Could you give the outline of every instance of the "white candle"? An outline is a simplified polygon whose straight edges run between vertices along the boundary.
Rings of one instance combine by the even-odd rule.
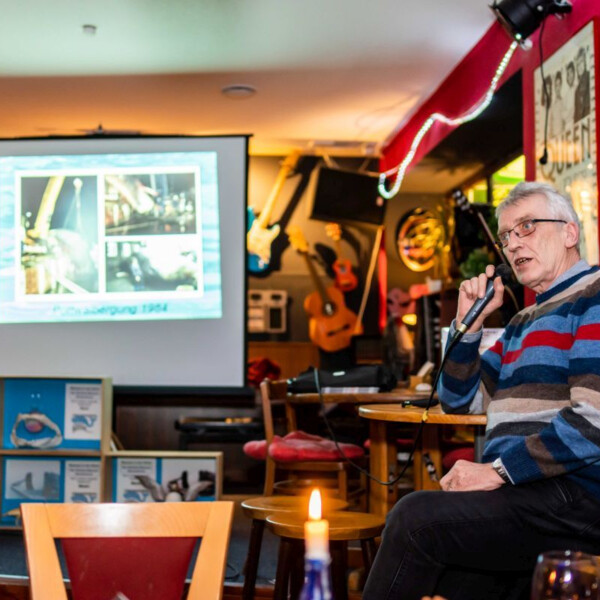
[[[314,489],[311,494],[309,505],[309,520],[305,522],[304,533],[305,533],[306,557],[316,559],[325,559],[329,557],[329,526],[328,521],[321,518],[322,513],[321,508],[321,497],[318,489]]]

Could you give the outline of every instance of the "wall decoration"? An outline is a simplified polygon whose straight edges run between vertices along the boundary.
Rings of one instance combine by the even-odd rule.
[[[96,450],[100,448],[101,435],[103,392],[101,380],[74,380],[45,378],[9,378],[4,381],[3,393],[2,436],[2,448],[11,449],[17,448],[42,449],[77,449]]]
[[[547,145],[548,159],[546,164],[537,163],[536,180],[549,182],[562,192],[570,196],[581,222],[581,241],[580,245],[582,256],[591,264],[598,264],[598,200],[595,77],[594,24],[592,20],[539,67],[534,71],[535,115],[535,150],[537,159],[544,153],[544,135],[547,117]],[[546,85],[546,94],[544,94],[544,80]]]
[[[406,213],[401,219],[397,227],[396,236],[396,246],[398,254],[404,264],[413,271],[418,272],[426,271],[433,268],[445,241],[444,226],[439,216],[429,209],[416,208]]]
[[[219,500],[222,492],[222,452],[175,452],[119,451],[112,454],[110,465],[112,476],[110,480],[111,489],[108,495],[114,502],[151,502],[174,501],[204,501]]]
[[[100,457],[72,457],[53,455],[41,456],[34,452],[27,456],[3,456],[1,463],[1,473],[0,524],[2,528],[20,526],[20,516],[19,507],[22,502],[102,502],[102,466]]]

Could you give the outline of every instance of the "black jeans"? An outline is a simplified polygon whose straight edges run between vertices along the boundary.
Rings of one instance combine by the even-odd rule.
[[[570,549],[596,554],[600,554],[600,502],[564,476],[521,485],[505,485],[491,492],[414,492],[402,498],[388,515],[382,541],[363,593],[363,600],[420,600],[423,595],[439,594],[450,600],[528,598],[531,575],[538,555],[543,551]]]

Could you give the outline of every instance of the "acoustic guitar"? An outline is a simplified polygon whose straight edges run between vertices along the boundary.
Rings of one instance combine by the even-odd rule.
[[[346,307],[343,294],[337,287],[331,286],[326,288],[319,277],[309,253],[308,245],[299,227],[290,227],[287,231],[290,243],[295,250],[303,256],[316,290],[304,299],[304,308],[309,317],[309,337],[314,344],[326,352],[336,352],[350,346],[353,335],[362,333],[362,326],[358,324],[356,314]]]
[[[269,226],[272,213],[285,182],[290,173],[295,167],[300,156],[300,151],[293,151],[282,163],[274,186],[260,214],[257,218],[252,208],[248,206],[248,227],[247,238],[248,260],[248,270],[252,273],[259,273],[268,269],[271,258],[271,245],[280,233],[280,226],[276,224]]]
[[[349,292],[355,289],[358,284],[358,280],[352,269],[352,265],[348,259],[342,257],[341,246],[341,240],[342,234],[340,225],[336,223],[329,223],[325,225],[327,235],[334,241],[336,248],[336,255],[337,257],[332,266],[335,274],[335,285],[343,292]]]

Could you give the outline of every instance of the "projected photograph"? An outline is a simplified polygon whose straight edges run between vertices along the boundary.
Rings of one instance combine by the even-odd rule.
[[[195,236],[162,237],[146,238],[124,241],[107,241],[106,246],[106,292],[114,292],[197,291],[200,287],[200,270],[198,262],[197,240]]]
[[[236,259],[222,261],[221,200],[229,202],[230,196],[221,198],[217,175],[218,149],[232,145],[220,140],[161,140],[90,141],[86,140],[0,143],[0,196],[3,204],[0,213],[0,323],[82,323],[128,321],[209,320],[222,318],[222,269],[231,265],[243,273],[243,243],[228,228],[233,216],[227,214],[226,229],[236,247]],[[233,199],[243,205],[245,178],[241,171]],[[236,149],[242,158],[245,144],[236,141]],[[87,426],[77,412],[77,427]]]
[[[176,173],[156,171],[151,173],[105,174],[104,179],[105,232],[107,236],[196,233],[196,175],[194,171]]]
[[[21,278],[23,293],[27,295],[52,294],[90,294],[98,291],[98,219],[97,178],[93,176],[73,176],[58,174],[49,176],[22,175],[18,181],[18,191],[20,195],[21,253]]]

